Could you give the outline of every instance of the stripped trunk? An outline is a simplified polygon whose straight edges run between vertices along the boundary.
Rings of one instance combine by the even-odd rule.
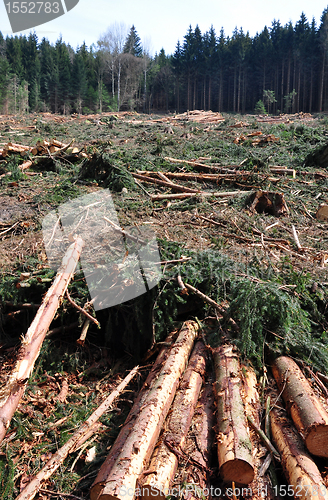
[[[46,294],[41,305],[24,338],[17,357],[18,361],[5,387],[0,393],[0,443],[1,443],[10,424],[11,419],[15,412],[20,400],[24,393],[29,377],[33,370],[34,364],[39,355],[41,347],[47,332],[73,275],[83,247],[83,240],[78,237],[68,249],[65,254],[60,268],[53,283]]]
[[[311,454],[323,457],[328,457],[328,414],[315,394],[311,386],[296,363],[292,359],[282,356],[274,361],[272,368],[273,374],[287,406],[287,410],[290,414],[297,429],[300,433],[305,442],[307,448]]]
[[[185,323],[155,383],[149,392],[145,401],[135,421],[135,425],[127,437],[117,458],[107,477],[103,488],[98,496],[94,496],[91,489],[91,500],[108,500],[119,499],[126,500],[134,498],[137,479],[148,462],[159,436],[162,425],[166,417],[174,397],[180,378],[184,371],[198,331],[197,323],[190,321]]]
[[[176,472],[178,465],[178,455],[183,449],[185,441],[199,396],[206,365],[206,348],[202,342],[198,342],[195,347],[186,371],[183,378],[176,395],[171,409],[170,414],[165,423],[165,429],[154,452],[148,468],[154,474],[148,474],[142,486],[142,497],[146,499],[162,497],[165,498],[164,492],[169,491],[170,486]]]
[[[283,469],[290,486],[284,487],[284,494],[281,485],[276,493],[286,495],[286,489],[289,496],[293,496],[299,500],[313,500],[311,499],[322,500],[327,499],[328,493],[320,473],[316,465],[311,458],[306,452],[303,444],[299,436],[282,412],[278,412],[278,410],[271,410],[271,425],[272,435],[279,452],[280,452]]]
[[[269,477],[265,474],[259,474],[262,466],[266,448],[263,446],[257,433],[251,427],[250,432],[254,453],[255,477],[251,484],[249,485],[252,492],[252,500],[263,500],[263,493],[265,493],[265,497],[269,500],[274,498],[274,492]],[[246,414],[251,417],[256,426],[260,427],[260,422],[261,406],[258,392],[256,387],[257,383],[256,375],[253,369],[249,367],[243,366],[243,385],[245,408]]]
[[[198,480],[192,492],[188,492],[188,500],[198,500],[204,496],[204,492],[210,487],[210,469],[214,440],[215,408],[213,389],[213,376],[210,374],[202,392],[200,399],[194,414],[184,450],[188,457],[192,457],[193,461],[187,460],[183,468],[183,474],[186,480],[187,484],[193,484],[196,476]]]
[[[147,399],[149,391],[150,391],[156,382],[160,372],[169,355],[169,345],[174,341],[175,334],[171,333],[166,339],[164,343],[168,344],[162,348],[137,397],[118,436],[110,450],[110,452],[102,466],[91,488],[90,496],[92,500],[97,499],[105,484],[106,480],[120,453],[122,448],[134,425],[136,419]]]
[[[215,365],[217,408],[218,434],[217,438],[218,446],[218,455],[220,470],[220,475],[225,482],[234,482],[242,484],[248,484],[252,482],[254,478],[254,473],[252,453],[252,448],[245,413],[244,405],[241,394],[242,386],[240,374],[240,366],[238,357],[233,346],[229,345],[224,345],[214,351],[214,361]]]

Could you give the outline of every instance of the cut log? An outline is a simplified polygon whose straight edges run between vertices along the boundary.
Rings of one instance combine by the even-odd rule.
[[[147,470],[155,472],[147,475],[145,480],[142,484],[142,498],[146,500],[153,498],[160,498],[164,499],[167,495],[178,466],[178,456],[183,449],[185,441],[195,409],[201,388],[206,365],[206,348],[202,342],[197,342],[194,349],[187,368],[177,392],[168,417],[164,425],[165,429],[153,454]]]
[[[290,414],[295,425],[305,442],[305,444],[310,453],[317,456],[328,457],[328,414],[318,398],[315,394],[310,384],[296,363],[292,359],[282,356],[275,360],[272,366],[272,371],[280,391],[286,404],[287,410]]]
[[[50,325],[64,295],[68,285],[73,275],[83,247],[83,239],[77,238],[68,249],[65,254],[60,268],[52,285],[47,292],[39,309],[25,336],[17,357],[18,361],[5,387],[0,393],[0,443],[1,443],[10,424],[11,419],[16,410],[20,400],[24,393],[28,380],[40,351],[42,344]]]
[[[151,201],[159,201],[167,199],[185,199],[191,197],[222,197],[222,198],[247,194],[250,192],[248,191],[241,191],[219,192],[207,192],[199,191],[195,193],[193,192],[180,193],[176,194],[169,194],[151,195]]]
[[[168,182],[158,179],[144,175],[140,175],[133,172],[132,171],[132,176],[143,181],[148,183],[157,184],[162,186],[171,188],[172,189],[180,192],[195,193],[199,193],[200,191],[188,187],[175,184],[171,182]]]
[[[254,470],[252,452],[252,447],[241,393],[242,389],[239,360],[235,348],[231,345],[225,345],[214,350],[215,375],[216,379],[215,385],[217,404],[217,427],[218,433],[217,440],[218,444],[217,447],[220,471],[220,474],[224,482],[234,482],[240,484],[248,484],[252,482],[254,478]]]
[[[184,325],[156,381],[150,391],[135,421],[135,425],[126,439],[116,460],[109,473],[102,490],[97,496],[93,496],[93,490],[91,490],[91,500],[111,500],[116,499],[125,500],[134,499],[137,480],[142,471],[149,460],[159,436],[162,425],[166,417],[174,397],[180,378],[184,371],[198,331],[198,323],[189,320]]]
[[[165,344],[160,351],[153,366],[146,379],[136,399],[118,436],[110,450],[110,452],[102,466],[91,488],[90,496],[91,500],[96,500],[104,487],[106,480],[122,449],[126,440],[135,424],[135,421],[146,401],[150,390],[156,382],[159,374],[169,354],[169,350],[176,334],[175,332],[169,335],[165,340]]]
[[[198,480],[194,490],[188,493],[188,500],[198,500],[204,497],[205,490],[210,488],[211,474],[211,469],[210,469],[214,439],[215,413],[215,407],[213,389],[213,378],[212,373],[210,373],[203,389],[199,402],[197,405],[187,438],[184,450],[187,456],[193,458],[193,462],[186,458],[183,468],[183,476],[188,484],[193,484],[196,476]]]
[[[327,500],[328,493],[320,473],[316,465],[311,458],[306,452],[302,441],[296,431],[287,419],[284,414],[275,410],[271,410],[271,429],[273,438],[282,458],[282,466],[289,484],[289,486],[280,485],[274,487],[276,496],[281,495],[293,496],[298,500]]]
[[[274,499],[274,493],[270,479],[267,475],[261,473],[261,467],[263,466],[264,449],[260,441],[259,435],[252,429],[250,429],[250,435],[252,442],[254,453],[253,451],[255,476],[249,487],[252,492],[252,500],[263,500],[263,492],[267,499]],[[257,380],[255,372],[250,366],[242,366],[243,379],[243,398],[245,405],[245,409],[247,416],[249,416],[257,427],[260,427],[260,423],[261,407],[259,395],[257,389]]]

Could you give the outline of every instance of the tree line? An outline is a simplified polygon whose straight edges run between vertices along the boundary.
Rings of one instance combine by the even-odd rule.
[[[129,29],[123,24],[114,23],[89,49],[84,43],[75,50],[60,37],[54,45],[44,38],[40,43],[35,33],[31,33],[27,36],[3,37],[0,31],[0,112],[6,114],[43,111],[67,114],[72,113],[93,113],[106,111],[135,110],[143,112],[164,111],[180,112],[196,109],[208,109],[225,112],[321,112],[328,111],[328,8],[323,11],[318,28],[315,19],[309,22],[303,12],[294,26],[291,22],[283,26],[277,19],[253,37],[236,27],[231,37],[225,36],[223,28],[217,36],[213,26],[203,34],[197,25],[194,29],[190,26],[182,42],[178,41],[174,54],[167,55],[163,49],[153,57],[142,43],[134,25]]]

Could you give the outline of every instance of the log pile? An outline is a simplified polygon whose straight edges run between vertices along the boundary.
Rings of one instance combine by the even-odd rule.
[[[327,498],[328,493],[319,469],[314,460],[314,455],[327,458],[328,414],[324,405],[294,361],[286,357],[277,358],[272,365],[272,372],[277,383],[272,408],[268,397],[262,431],[261,406],[255,373],[250,367],[241,365],[237,348],[225,341],[220,347],[212,349],[204,343],[204,337],[199,338],[199,324],[193,321],[186,321],[179,332],[174,332],[167,338],[118,435],[91,488],[90,500],[121,500],[141,497],[146,500],[159,497],[163,499],[181,487],[181,482],[187,480],[193,487],[187,491],[189,498],[195,500],[205,491],[211,491],[210,496],[236,496],[236,490],[255,499],[278,497],[288,491],[289,495],[308,500],[316,497],[320,500]],[[109,402],[119,395],[121,385],[100,406],[20,493],[19,500],[32,500],[44,481],[62,464],[67,454],[75,451],[79,443],[97,431],[96,421],[103,412],[108,410]],[[275,462],[281,463],[288,484],[272,482],[272,469]],[[123,382],[123,386],[129,383],[136,371],[136,367]],[[286,411],[279,399],[280,392],[286,403]],[[213,374],[208,361],[211,357],[214,368]],[[2,438],[8,425],[3,426]],[[218,463],[218,474],[213,473]],[[183,464],[183,481],[180,473]],[[48,297],[53,296],[53,288]],[[7,414],[2,411],[1,418]],[[293,422],[288,417],[289,412]]]
[[[39,163],[43,160],[54,159],[68,159],[71,161],[87,157],[87,155],[84,151],[72,146],[74,139],[69,143],[65,144],[55,139],[51,139],[50,141],[44,140],[38,140],[35,146],[28,146],[9,142],[3,145],[3,147],[0,151],[0,156],[6,159],[10,154],[17,154],[23,157],[29,157],[30,164],[27,166],[28,161],[26,161],[18,167],[23,171],[31,166],[35,163]]]
[[[225,121],[225,119],[220,113],[211,111],[194,110],[192,111],[188,111],[181,114],[175,115],[174,120],[180,120],[200,123],[209,124],[213,124]]]

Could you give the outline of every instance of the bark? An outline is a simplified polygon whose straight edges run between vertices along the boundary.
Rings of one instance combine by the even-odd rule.
[[[186,367],[190,353],[197,335],[198,325],[192,321],[188,321],[184,325],[156,381],[149,391],[136,419],[133,428],[127,437],[113,466],[110,470],[101,493],[96,496],[92,488],[91,493],[91,500],[108,500],[119,499],[126,500],[134,498],[137,480],[144,467],[148,462],[158,439],[161,428],[173,400],[180,378]]]
[[[265,497],[270,500],[274,498],[274,493],[270,479],[266,474],[260,475],[259,473],[265,457],[265,451],[258,435],[253,429],[250,429],[250,435],[254,451],[255,478],[250,485],[252,493],[252,500],[263,500],[263,492],[265,493]],[[261,406],[259,396],[257,389],[257,379],[254,370],[249,367],[244,366],[242,367],[243,375],[243,389],[246,414],[251,417],[256,426],[260,427]]]
[[[194,490],[188,494],[188,500],[198,500],[204,496],[205,489],[210,487],[210,469],[214,439],[215,411],[213,388],[213,378],[211,373],[202,392],[202,393],[194,414],[184,450],[188,456],[193,458],[194,461],[186,460],[187,463],[184,465],[182,474],[187,483],[191,484],[195,483],[195,477],[197,477],[197,483]]]
[[[301,435],[309,452],[317,456],[328,457],[328,414],[318,398],[315,394],[310,384],[301,371],[297,364],[291,359],[281,355],[274,363],[272,367],[272,371],[285,402],[296,428]]]
[[[214,351],[215,374],[216,378],[215,387],[216,389],[218,434],[217,439],[218,445],[217,447],[220,471],[220,474],[224,482],[234,482],[240,484],[248,484],[252,482],[254,478],[254,470],[252,454],[252,447],[241,393],[242,387],[240,372],[240,366],[237,354],[233,346],[229,345],[224,345]]]
[[[18,360],[5,388],[0,393],[0,443],[1,443],[10,424],[11,419],[16,410],[20,400],[24,393],[28,380],[40,351],[44,339],[73,275],[83,247],[83,239],[77,238],[73,244],[67,250],[63,258],[61,266],[52,285],[47,292],[39,309],[25,336],[17,357]]]
[[[52,457],[41,470],[22,491],[15,500],[32,500],[38,492],[40,488],[41,482],[47,479],[57,470],[69,453],[77,450],[79,446],[95,432],[100,429],[96,424],[99,419],[109,408],[114,401],[138,372],[138,367],[134,367],[130,372],[118,386],[101,404],[73,435]]]
[[[153,454],[148,469],[155,472],[147,475],[146,479],[142,485],[142,495],[143,499],[158,498],[158,497],[165,498],[167,495],[178,466],[178,456],[183,448],[199,396],[206,365],[206,348],[202,342],[197,342],[187,368],[177,392],[168,417],[164,425],[165,429]]]
[[[281,455],[281,461],[283,469],[289,484],[285,488],[290,496],[294,495],[297,500],[313,500],[311,499],[322,500],[327,499],[328,494],[322,478],[316,465],[311,458],[306,452],[303,444],[298,434],[286,418],[276,410],[271,410],[271,429],[274,441]],[[277,493],[283,493],[279,485]]]
[[[97,499],[105,484],[107,478],[113,466],[121,451],[126,440],[135,424],[135,421],[141,409],[144,405],[147,399],[148,394],[156,382],[159,374],[169,354],[170,345],[173,341],[174,335],[172,333],[166,338],[165,345],[160,351],[153,366],[146,379],[141,390],[139,392],[137,399],[136,399],[118,436],[110,450],[110,452],[102,466],[91,488],[90,496],[92,500]]]

